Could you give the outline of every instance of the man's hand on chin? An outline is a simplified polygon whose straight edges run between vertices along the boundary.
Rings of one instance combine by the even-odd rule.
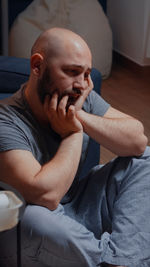
[[[88,83],[87,88],[82,90],[81,88],[80,92],[81,90],[81,93],[77,99],[74,104],[76,111],[80,111],[78,110],[82,109],[82,107],[87,97],[92,90],[93,88],[93,84],[90,74],[88,78]]]
[[[72,105],[69,106],[67,110],[66,106],[67,108],[68,97],[67,95],[62,97],[60,101],[58,99],[58,94],[56,93],[54,93],[51,98],[48,94],[45,98],[44,107],[45,114],[50,124],[52,129],[63,138],[64,138],[74,133],[76,133],[83,132],[83,128],[79,120],[77,119],[76,114],[75,107]]]

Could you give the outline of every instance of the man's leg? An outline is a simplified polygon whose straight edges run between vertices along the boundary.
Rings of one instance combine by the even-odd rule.
[[[96,238],[101,240],[100,263],[104,262],[116,266],[141,267],[150,267],[150,193],[150,150],[149,146],[141,157],[119,157],[101,168],[98,166],[94,168],[88,177],[81,182],[81,189],[77,192],[79,192],[68,208],[73,211],[72,217],[74,217],[89,230],[94,233]]]
[[[104,262],[115,265],[133,267],[150,267],[150,150],[149,146],[141,157],[118,158],[114,163],[114,167],[112,170],[107,182],[106,192],[109,214],[112,224],[112,228],[108,240],[108,246],[101,255],[101,261]]]
[[[22,233],[22,255],[23,267],[28,267],[30,261],[30,267],[35,266],[37,262],[41,264],[41,267],[45,266],[56,267],[75,267],[79,266],[82,267],[87,266],[92,267],[96,266],[99,262],[99,245],[100,241],[95,238],[93,234],[85,228],[85,227],[69,217],[65,214],[63,206],[59,205],[55,211],[51,211],[46,208],[32,205],[27,207],[23,218],[22,225],[23,232]]]
[[[24,215],[22,219],[21,226],[22,230],[21,234],[22,244],[22,267],[47,267],[45,266],[54,267],[92,267],[96,266],[99,262],[99,245],[100,241],[95,238],[93,234],[89,231],[82,225],[65,215],[63,206],[59,205],[55,211],[51,211],[46,208],[40,206],[32,205],[28,205],[25,210]],[[5,235],[0,241],[0,247],[2,247],[0,258],[0,266],[3,267],[7,266],[16,267],[16,233],[15,228],[12,234],[7,233],[7,239]]]

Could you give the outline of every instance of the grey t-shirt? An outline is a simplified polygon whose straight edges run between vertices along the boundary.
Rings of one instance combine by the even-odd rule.
[[[0,151],[5,151],[18,149],[30,151],[39,163],[42,165],[50,160],[55,154],[59,146],[61,139],[50,127],[45,129],[44,127],[40,125],[34,116],[25,98],[24,92],[25,86],[24,84],[20,90],[13,95],[9,98],[0,101]],[[103,116],[108,109],[110,105],[102,99],[98,94],[92,91],[87,98],[83,106],[83,108],[86,112],[98,115]],[[80,164],[81,168],[85,158],[88,145],[89,141],[89,137],[84,133],[84,138],[82,150],[82,154]]]

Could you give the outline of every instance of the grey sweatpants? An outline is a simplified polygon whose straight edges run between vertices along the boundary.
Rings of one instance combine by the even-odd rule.
[[[103,262],[131,267],[150,267],[150,149],[148,146],[145,152],[141,157],[119,157],[102,167],[98,166],[91,170],[90,174],[79,182],[77,193],[74,198],[68,203],[63,205],[61,203],[56,210],[51,211],[44,207],[33,205],[28,205],[25,210],[21,224],[22,230],[22,267],[86,267],[102,266]],[[12,230],[0,233],[0,267],[16,267],[16,227]]]

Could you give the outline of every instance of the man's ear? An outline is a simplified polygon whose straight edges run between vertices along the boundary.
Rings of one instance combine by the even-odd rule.
[[[40,76],[42,72],[44,59],[42,55],[40,53],[36,53],[32,55],[31,58],[30,62],[31,66],[31,69],[34,74],[34,75],[39,76]]]

